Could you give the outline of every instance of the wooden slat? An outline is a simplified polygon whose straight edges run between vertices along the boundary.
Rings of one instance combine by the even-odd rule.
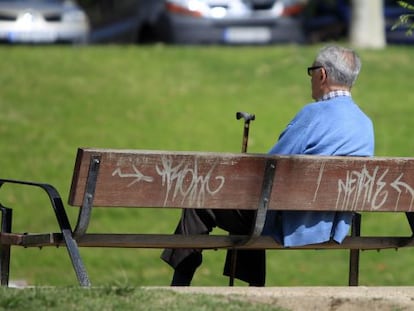
[[[414,158],[383,158],[304,156],[279,156],[244,154],[194,152],[175,152],[132,150],[91,149],[79,149],[70,193],[69,204],[77,206],[81,205],[91,156],[97,155],[101,156],[100,168],[94,202],[94,206],[157,207],[256,209],[258,204],[266,160],[270,157],[277,159],[277,166],[269,208],[285,210],[386,211],[412,211],[414,199]]]
[[[80,246],[97,247],[123,247],[150,248],[188,248],[221,249],[233,248],[244,249],[286,249],[272,238],[268,236],[262,236],[250,243],[244,244],[242,243],[248,240],[248,236],[210,235],[194,235],[190,236],[180,235],[173,235],[151,234],[135,235],[131,234],[127,235],[120,234],[116,235],[112,234],[88,234],[77,241]],[[343,243],[329,242],[319,244],[307,245],[300,247],[289,248],[292,249],[362,249],[366,250],[396,248],[407,246],[413,246],[409,243],[412,239],[408,237],[346,237]]]
[[[191,236],[177,235],[148,234],[138,235],[114,235],[88,234],[78,241],[80,246],[93,246],[112,245],[112,247],[127,247],[150,248],[193,248],[214,249],[224,249],[232,247],[242,249],[286,249],[272,238],[267,236],[261,236],[256,240],[247,244],[242,243],[248,240],[248,236],[244,236],[212,235],[208,236],[204,235],[195,235]],[[405,246],[413,246],[410,244],[411,238],[407,237],[347,237],[342,244],[331,242],[324,243],[292,248],[293,249],[369,249],[378,249],[397,248]]]
[[[28,234],[24,233],[0,233],[0,243],[7,245],[14,245],[28,247],[56,246],[64,245],[63,239],[61,233],[32,233]]]
[[[192,248],[215,249],[237,248],[242,249],[287,249],[274,241],[271,237],[265,236],[261,236],[256,240],[246,245],[242,243],[248,240],[248,236],[208,235],[196,235],[190,236],[162,234],[86,234],[77,241],[78,246],[83,247],[103,247],[126,248]],[[410,237],[346,237],[342,244],[331,242],[303,246],[288,249],[359,249],[370,250],[409,247],[414,247],[413,239]],[[62,235],[58,233],[38,234],[14,234],[0,233],[0,243],[30,247],[64,246]]]

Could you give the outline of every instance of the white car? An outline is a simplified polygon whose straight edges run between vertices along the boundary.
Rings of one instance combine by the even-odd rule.
[[[82,9],[74,2],[69,0],[0,0],[0,41],[10,43],[87,43],[90,29],[88,18]]]
[[[202,43],[243,44],[261,44],[291,42],[301,42],[305,41],[302,25],[301,14],[305,8],[306,0],[165,0],[165,7],[161,25],[161,31],[170,43],[193,43],[198,44]]]

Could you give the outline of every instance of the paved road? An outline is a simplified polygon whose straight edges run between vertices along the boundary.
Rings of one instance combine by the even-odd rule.
[[[401,311],[405,310],[409,311],[414,310],[414,287],[368,287],[361,286],[357,287],[267,287],[263,288],[241,287],[165,287],[182,293],[198,293],[224,295],[237,295],[242,299],[254,302],[256,301],[268,303],[294,311],[322,311],[326,310],[333,311],[357,311],[361,310],[378,311]]]

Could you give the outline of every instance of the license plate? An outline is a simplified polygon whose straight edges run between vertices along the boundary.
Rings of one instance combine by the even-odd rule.
[[[224,34],[224,38],[225,42],[232,43],[268,43],[271,39],[271,32],[269,28],[263,27],[230,27],[225,30]]]
[[[20,32],[10,32],[8,35],[8,40],[11,42],[22,42],[45,43],[54,42],[56,39],[56,34],[52,32],[35,32],[24,31]]]

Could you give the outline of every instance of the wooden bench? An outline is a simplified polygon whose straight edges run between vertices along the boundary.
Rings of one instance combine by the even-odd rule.
[[[10,248],[16,245],[28,247],[66,246],[80,286],[90,286],[90,281],[80,255],[79,247],[191,248],[214,249],[286,249],[269,237],[260,235],[267,210],[343,211],[360,212],[406,212],[411,231],[414,227],[412,212],[414,201],[414,158],[378,158],[310,156],[274,156],[259,154],[251,154],[126,150],[96,149],[78,149],[69,199],[69,205],[80,207],[78,220],[73,230],[59,194],[50,184],[1,179],[0,184],[11,183],[39,187],[45,190],[48,195],[61,232],[29,233],[12,233],[12,209],[2,206],[1,249],[1,284],[7,286],[9,281]],[[110,208],[123,207],[248,209],[256,210],[256,222],[249,235],[244,236],[222,235],[206,235],[188,236],[169,234],[150,234],[140,231],[137,222],[137,234],[87,233],[92,209],[99,206]],[[341,244],[330,242],[299,247],[291,249],[340,249],[351,250],[349,285],[358,285],[359,250],[365,250],[409,247],[414,245],[412,236],[363,236],[359,236],[359,217],[355,217],[353,232]]]

